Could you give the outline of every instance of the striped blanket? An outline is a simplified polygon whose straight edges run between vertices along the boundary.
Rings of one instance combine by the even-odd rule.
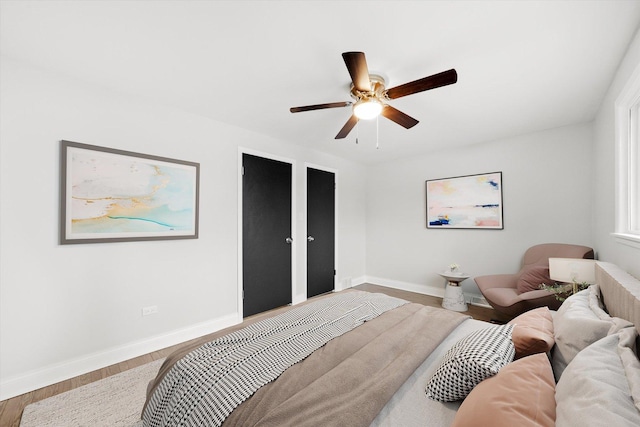
[[[173,365],[156,386],[145,407],[143,417],[144,427],[193,426],[220,426],[234,409],[263,386],[278,378],[286,369],[299,362],[331,340],[342,335],[390,310],[403,305],[408,302],[381,294],[355,291],[337,294],[290,310],[246,327],[214,340],[192,351]]]

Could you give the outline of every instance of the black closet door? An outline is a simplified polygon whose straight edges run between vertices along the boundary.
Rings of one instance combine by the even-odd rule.
[[[334,290],[335,264],[335,174],[330,172],[311,168],[307,168],[307,293],[307,298],[329,292]]]
[[[291,164],[247,154],[243,154],[242,234],[243,240],[243,317],[245,317],[291,303],[292,275],[292,247],[291,234],[292,182],[291,178],[292,168]]]

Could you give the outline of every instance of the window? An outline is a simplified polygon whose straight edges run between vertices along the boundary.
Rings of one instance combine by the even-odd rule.
[[[633,106],[631,112],[632,115],[630,120],[632,128],[631,136],[628,142],[629,168],[628,172],[629,186],[628,196],[629,198],[629,231],[640,236],[640,199],[639,195],[640,187],[640,130],[640,99]]]
[[[616,194],[616,225],[614,236],[622,243],[640,248],[640,67],[638,67],[633,74],[627,85],[623,90],[615,104],[616,122],[616,167],[617,171]]]

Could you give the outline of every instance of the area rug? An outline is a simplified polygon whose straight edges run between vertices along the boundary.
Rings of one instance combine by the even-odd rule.
[[[20,427],[63,427],[108,426],[131,427],[140,425],[141,411],[145,401],[146,389],[148,382],[155,377],[164,359],[161,359],[120,373],[29,405],[24,410],[21,420]]]

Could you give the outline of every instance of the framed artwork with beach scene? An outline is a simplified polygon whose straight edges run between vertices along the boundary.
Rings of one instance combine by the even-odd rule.
[[[120,242],[148,240],[191,239],[198,238],[199,175],[199,164],[191,162],[67,141],[61,141],[61,169],[60,244]]]
[[[480,174],[431,180],[426,180],[426,206],[427,228],[433,229],[437,228],[478,229],[503,229],[502,172]]]

